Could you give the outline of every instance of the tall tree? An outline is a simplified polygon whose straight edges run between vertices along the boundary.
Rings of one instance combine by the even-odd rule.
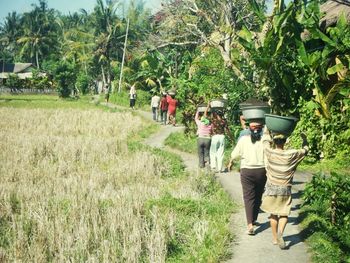
[[[49,9],[45,0],[39,0],[39,6],[33,5],[34,9],[30,12],[23,14],[22,21],[21,25],[22,25],[23,30],[20,37],[18,38],[17,42],[21,47],[21,56],[25,59],[30,59],[40,69],[40,63],[39,65],[40,58],[43,58],[51,53],[51,52],[55,52],[57,37],[56,28],[57,30],[57,24],[55,20],[55,12],[53,9]]]
[[[0,26],[0,35],[1,57],[2,59],[6,58],[10,58],[10,60],[14,60],[14,56],[18,51],[17,47],[16,42],[20,34],[20,21],[21,17],[15,12],[11,12],[13,13],[9,13],[5,19],[4,23]]]
[[[111,64],[112,60],[118,58],[118,54],[120,57],[122,53],[123,42],[119,40],[122,23],[116,14],[119,3],[118,1],[106,0],[106,4],[101,0],[97,0],[97,4],[94,9],[93,18],[94,33],[96,37],[96,44],[94,54],[101,68],[101,72],[104,81],[108,83],[110,87],[110,83],[113,77],[111,73]]]

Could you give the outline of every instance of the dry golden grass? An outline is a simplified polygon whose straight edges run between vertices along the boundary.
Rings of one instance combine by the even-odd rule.
[[[127,137],[145,127],[141,119],[129,113],[111,113],[94,110],[84,111],[76,110],[23,109],[0,108],[0,241],[0,260],[22,262],[164,262],[166,255],[166,236],[174,234],[173,223],[175,219],[173,214],[159,216],[159,211],[155,208],[145,217],[144,204],[149,199],[159,197],[162,191],[171,187],[160,177],[167,168],[166,163],[150,153],[145,151],[130,152],[127,147]],[[181,195],[195,196],[188,187]],[[207,227],[204,223],[197,226],[198,234]]]

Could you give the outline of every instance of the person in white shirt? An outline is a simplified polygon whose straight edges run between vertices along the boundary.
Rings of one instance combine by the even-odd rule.
[[[153,120],[156,121],[158,120],[159,110],[160,96],[158,96],[155,92],[153,96],[151,99],[151,107],[153,116]]]
[[[240,138],[231,154],[231,158],[228,167],[231,167],[234,160],[240,158],[240,167],[241,181],[247,222],[249,235],[255,235],[254,224],[257,224],[257,219],[261,203],[265,185],[267,179],[266,174],[263,145],[261,140],[263,124],[261,120],[255,120],[250,122],[249,125],[250,134],[245,135]]]
[[[130,103],[130,107],[133,109],[135,109],[136,97],[136,91],[135,84],[131,86],[129,93]]]

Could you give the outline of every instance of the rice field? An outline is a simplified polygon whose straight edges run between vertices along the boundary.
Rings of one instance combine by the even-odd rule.
[[[172,163],[161,154],[157,154],[146,148],[129,150],[128,143],[134,135],[148,126],[141,118],[128,112],[119,113],[96,110],[62,109],[28,109],[2,107],[0,114],[0,262],[151,262],[182,261],[185,257],[194,263],[199,256],[194,249],[205,247],[208,238],[221,242],[222,249],[204,258],[216,258],[223,254],[222,250],[228,240],[217,237],[217,233],[223,230],[214,226],[221,223],[225,229],[229,212],[232,208],[226,198],[220,191],[210,198],[217,215],[222,216],[224,221],[212,220],[206,211],[208,202],[203,200],[203,195],[207,195],[205,187],[211,188],[209,179],[198,178],[198,176],[181,174],[177,177],[167,177]],[[189,205],[192,210],[183,212]]]

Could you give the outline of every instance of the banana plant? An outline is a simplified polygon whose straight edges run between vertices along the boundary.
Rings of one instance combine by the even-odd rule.
[[[326,33],[323,33],[318,27],[312,27],[308,29],[311,34],[311,39],[308,41],[319,40],[323,45],[320,50],[308,49],[304,46],[308,43],[298,42],[298,50],[301,60],[309,69],[314,85],[313,93],[314,95],[314,100],[319,104],[320,108],[319,114],[320,114],[326,118],[330,118],[330,108],[334,100],[341,91],[349,86],[350,82],[349,62],[350,46],[350,27],[347,23],[345,16],[341,15],[335,27],[328,28]]]

